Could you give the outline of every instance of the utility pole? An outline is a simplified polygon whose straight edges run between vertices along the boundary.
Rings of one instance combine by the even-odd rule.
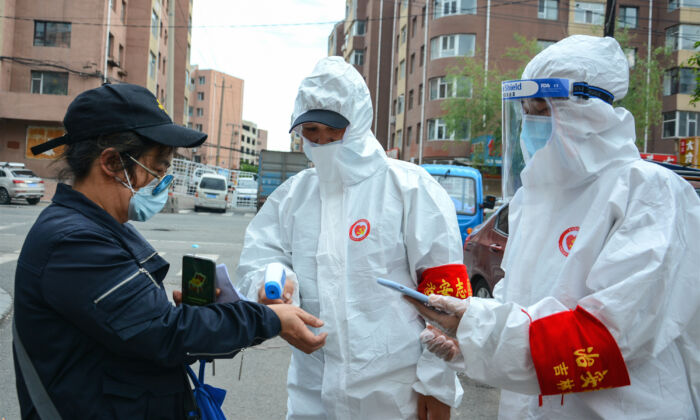
[[[110,25],[112,4],[112,0],[107,0],[107,17],[106,34],[104,63],[103,78],[103,83],[109,83],[108,72],[108,63],[110,44],[109,40],[110,30]]]
[[[235,127],[239,125],[238,123],[227,123],[226,125],[231,127],[232,130],[231,135],[231,140],[229,150],[228,169],[233,169],[232,166],[231,161],[233,156],[234,150],[235,137],[238,133],[235,129]]]
[[[220,160],[219,162],[220,157],[221,137],[222,124],[223,116],[224,92],[225,87],[225,76],[222,80],[221,89],[221,97],[219,111],[219,116],[218,129],[217,140],[216,157],[215,166],[220,166]]]
[[[604,36],[609,37],[614,37],[615,23],[615,16],[616,0],[606,0],[606,6],[604,28]]]

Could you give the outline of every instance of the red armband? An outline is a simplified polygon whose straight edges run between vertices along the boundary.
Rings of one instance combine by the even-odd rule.
[[[455,297],[463,299],[472,296],[472,291],[467,272],[466,266],[462,264],[449,264],[430,268],[423,271],[417,290],[426,295],[436,294]]]
[[[529,337],[532,357],[540,387],[541,395],[551,395],[598,390],[629,385],[630,381],[627,369],[616,341],[605,326],[595,317],[580,307],[576,309],[558,313],[533,321],[529,328]]]

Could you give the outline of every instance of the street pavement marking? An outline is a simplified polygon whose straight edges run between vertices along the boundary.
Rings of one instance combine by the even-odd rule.
[[[29,222],[19,222],[17,223],[11,223],[7,225],[3,226],[0,226],[0,230],[2,230],[11,228],[15,227],[29,224]]]
[[[16,253],[12,253],[0,254],[0,264],[16,261],[17,260],[19,256],[19,252],[14,252]]]
[[[186,209],[182,210],[179,210],[178,213],[181,214],[185,214],[192,213],[192,210],[190,209]]]

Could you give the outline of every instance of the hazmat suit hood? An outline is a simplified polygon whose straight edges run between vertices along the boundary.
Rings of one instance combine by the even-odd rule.
[[[301,82],[295,102],[292,121],[307,111],[317,109],[329,110],[339,113],[350,122],[341,143],[321,146],[315,146],[305,139],[305,152],[315,164],[321,182],[341,182],[345,185],[353,185],[370,176],[388,164],[386,154],[371,131],[373,112],[370,94],[364,80],[355,68],[339,57],[328,57],[320,60],[310,75]],[[330,148],[338,148],[332,153],[325,152]]]
[[[572,97],[571,99],[555,99],[551,100],[553,129],[549,142],[532,157],[521,174],[523,185],[527,187],[556,186],[563,188],[576,187],[592,179],[604,168],[639,159],[639,153],[635,145],[635,128],[633,115],[623,108],[613,106],[597,98]],[[615,39],[574,34],[546,48],[529,62],[522,75],[522,79],[565,78],[575,82],[585,82],[592,86],[602,88],[613,94],[616,101],[622,99],[627,92],[629,81],[629,66],[625,55]]]

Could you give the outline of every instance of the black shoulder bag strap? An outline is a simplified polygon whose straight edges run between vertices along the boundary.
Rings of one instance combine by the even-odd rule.
[[[51,400],[36,371],[22,343],[17,331],[14,319],[13,320],[13,342],[21,372],[25,385],[35,409],[41,419],[55,419],[60,420],[61,417]]]

